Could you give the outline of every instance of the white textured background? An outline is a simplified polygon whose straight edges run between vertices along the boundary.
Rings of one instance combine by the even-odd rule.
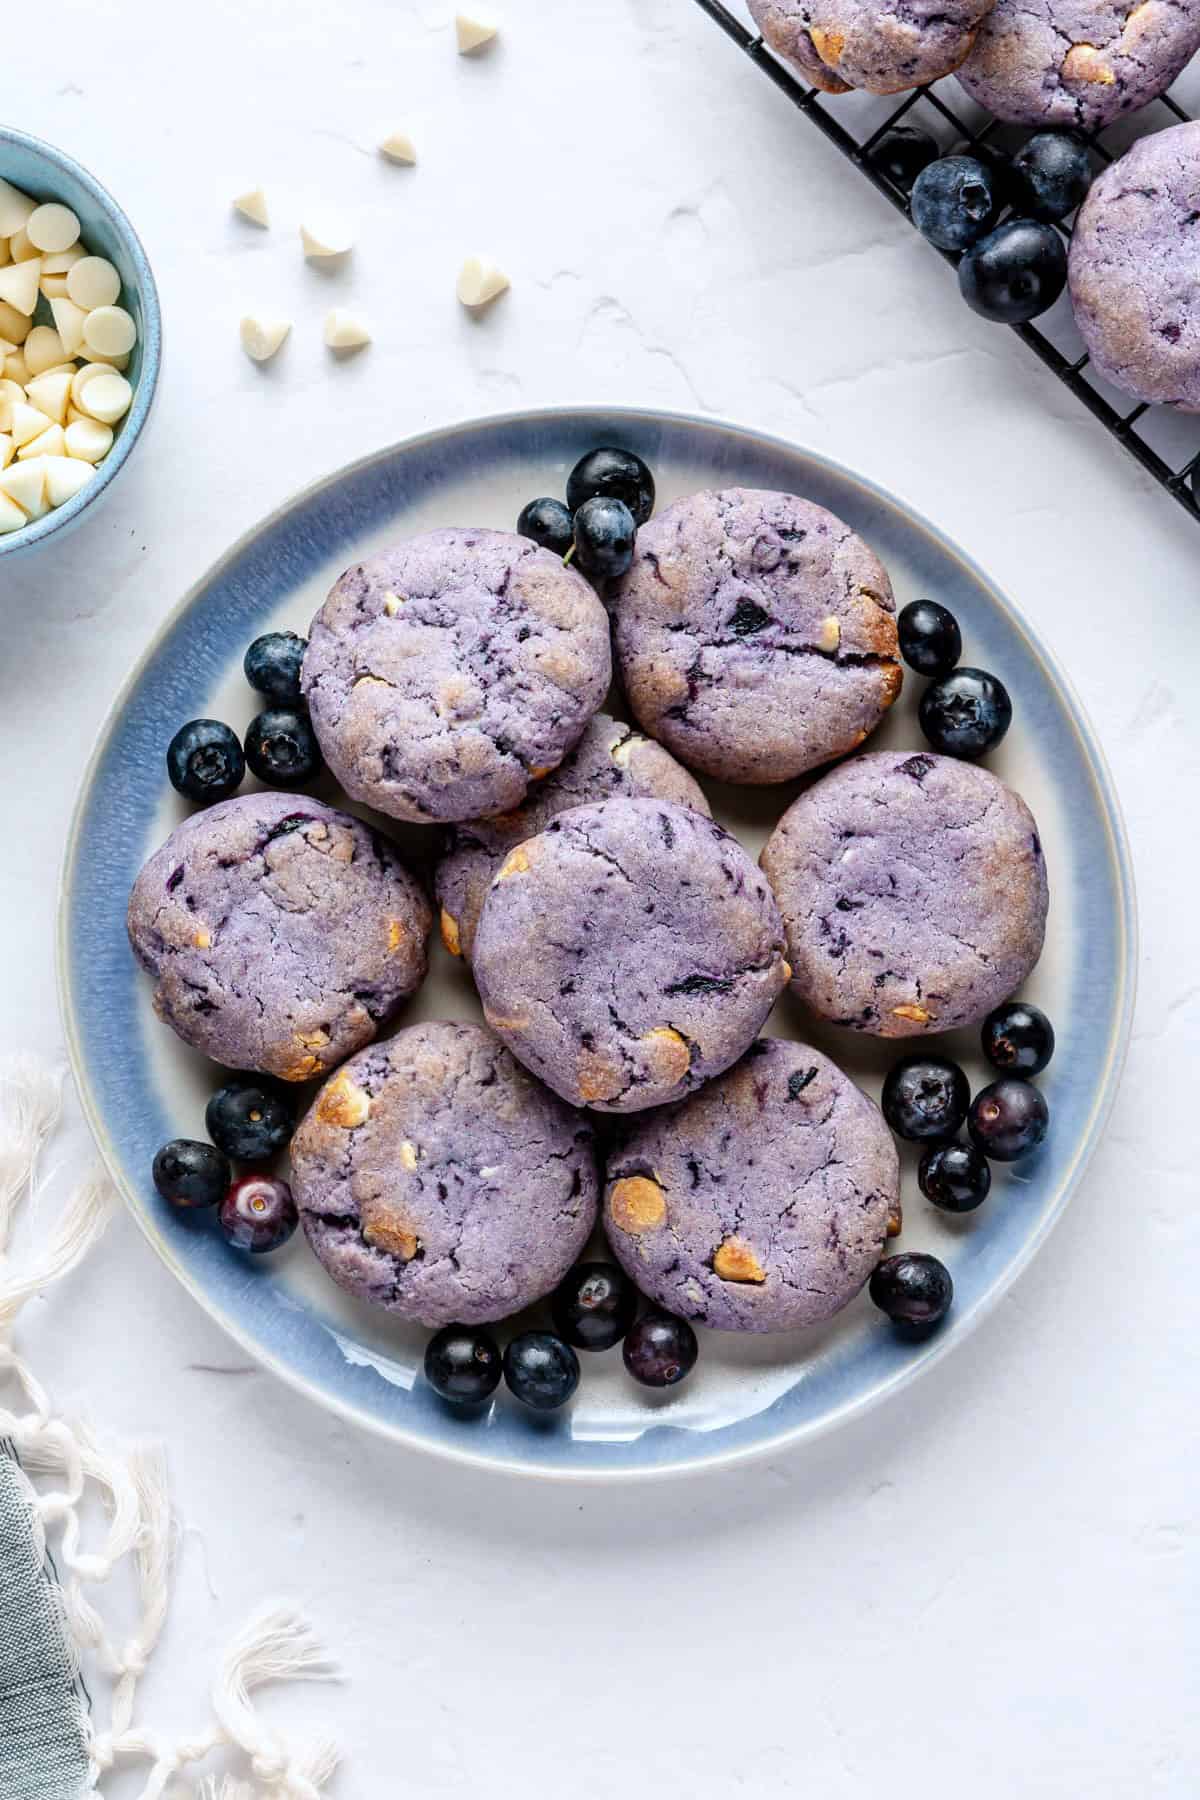
[[[529,403],[608,401],[710,410],[810,443],[899,492],[956,538],[1013,595],[1065,661],[1101,733],[1123,796],[1140,878],[1144,965],[1132,1060],[1109,1132],[1078,1199],[1033,1270],[962,1350],[887,1410],[780,1461],[690,1483],[590,1493],[484,1479],[356,1436],[242,1361],[121,1219],[94,1263],[33,1318],[25,1335],[60,1397],[124,1429],[167,1436],[184,1525],[177,1600],[147,1695],[157,1723],[196,1723],[214,1647],[253,1602],[282,1590],[308,1601],[352,1679],[300,1709],[329,1717],[350,1752],[340,1796],[676,1795],[1151,1800],[1196,1792],[1196,1105],[1200,1020],[1196,922],[1200,529],[1159,493],[1011,338],[966,312],[945,269],[686,0],[506,0],[503,44],[477,63],[457,59],[443,10],[402,0],[58,1],[50,41],[5,42],[5,118],[66,147],[114,189],[144,236],[165,304],[167,368],[151,433],[104,510],[67,543],[0,567],[0,724],[4,779],[0,899],[5,1042],[62,1054],[52,971],[53,902],[61,844],[82,762],[120,679],[161,616],[230,541],[299,486],[374,447],[453,418]],[[361,226],[351,270],[329,279],[301,263],[293,227],[304,196],[348,210]],[[478,325],[452,299],[461,254],[491,247],[513,276],[513,292]],[[237,317],[253,303],[293,313],[294,339],[270,370],[253,369],[236,346]],[[378,335],[366,355],[334,368],[320,343],[320,318],[334,298],[362,306]],[[412,173],[383,166],[371,146],[392,122],[411,123],[423,161]],[[229,216],[230,195],[263,180],[279,224],[261,235]],[[76,1119],[63,1157],[82,1164],[87,1147]]]

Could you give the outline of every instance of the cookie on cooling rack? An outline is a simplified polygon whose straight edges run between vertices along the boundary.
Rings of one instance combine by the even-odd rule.
[[[797,67],[804,78],[823,91],[836,94],[856,88],[879,94],[895,93],[939,79],[957,69],[969,53],[992,0],[939,0],[938,6],[899,8],[882,0],[749,0],[750,11],[768,46]]]

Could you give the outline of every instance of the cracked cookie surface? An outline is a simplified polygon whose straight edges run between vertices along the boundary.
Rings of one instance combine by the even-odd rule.
[[[552,1290],[581,1252],[596,1221],[599,1181],[589,1123],[534,1080],[490,1031],[470,1023],[433,1022],[414,1025],[352,1058],[322,1089],[292,1139],[292,1184],[309,1244],[335,1283],[356,1297],[429,1327],[486,1322],[508,1317]]]
[[[619,799],[573,808],[509,854],[488,890],[475,939],[474,973],[487,1020],[520,1059],[563,1098],[604,1111],[632,1112],[680,1098],[731,1064],[753,1039],[787,980],[782,921],[766,880],[734,838],[711,819],[673,804],[647,799]]]
[[[349,795],[391,816],[417,822],[455,821],[504,812],[520,805],[531,782],[559,764],[604,698],[612,673],[607,614],[588,582],[549,552],[512,533],[446,528],[415,537],[348,569],[337,581],[311,627],[301,682],[325,760]]]
[[[970,56],[957,73],[964,91],[1002,121],[1032,126],[1071,127],[1091,133],[1158,97],[1176,79],[1200,45],[1200,7],[1192,0],[998,0],[981,28]]]
[[[542,831],[556,815],[579,804],[617,797],[653,797],[709,814],[708,802],[696,781],[660,744],[603,713],[593,716],[579,743],[556,771],[530,788],[523,806],[512,812],[451,827],[436,875],[436,895],[442,910],[442,935],[452,953],[470,960],[480,912],[493,876],[508,853],[518,844]]]
[[[859,757],[820,779],[787,810],[762,852],[761,862],[784,915],[794,991],[815,1014],[833,1023],[886,1038],[941,1031],[975,1022],[1018,989],[1041,955],[1049,903],[1045,862],[1035,822],[1023,800],[990,773],[970,763],[934,754],[894,752]]]
[[[1141,140],[1095,181],[1078,215],[1070,247],[1069,282],[1076,320],[1093,362],[1101,374],[1141,402],[1170,405],[1183,412],[1200,410],[1200,121],[1177,126]]]
[[[819,506],[782,492],[736,489],[701,492],[673,504],[639,531],[632,568],[617,589],[614,612],[616,652],[632,710],[641,725],[685,763],[719,779],[746,784],[780,783],[858,746],[878,724],[902,688],[894,600],[887,573],[870,548],[843,522]]]
[[[140,963],[155,980],[154,1010],[186,1042],[230,1068],[268,1073],[293,1082],[322,1075],[370,1040],[425,977],[430,904],[392,846],[356,818],[302,795],[271,792],[238,796],[186,818],[141,870],[131,893],[127,922],[131,945]]]
[[[855,88],[888,95],[940,78],[956,70],[970,52],[981,22],[989,12],[993,0],[749,0],[749,12],[772,50],[795,65],[812,85],[835,95]]]
[[[797,1328],[828,1318],[856,1296],[882,1254],[890,1216],[899,1205],[898,1151],[878,1109],[828,1058],[800,1043],[759,1038],[738,1064],[690,1099],[639,1120],[607,1165],[603,1222],[614,1252],[640,1289],[670,1311],[719,1329],[763,1332]]]

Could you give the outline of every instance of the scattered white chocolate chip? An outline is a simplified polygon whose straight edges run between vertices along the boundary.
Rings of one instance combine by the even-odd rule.
[[[26,261],[13,263],[0,271],[0,297],[17,312],[28,317],[32,316],[37,306],[41,268],[41,256]]]
[[[45,496],[51,508],[63,505],[82,489],[94,475],[94,468],[90,462],[63,455],[49,455],[46,462],[45,481]]]
[[[291,331],[291,320],[268,318],[256,315],[246,315],[240,322],[240,339],[243,350],[254,361],[260,363],[270,360],[279,350]]]
[[[262,187],[258,186],[235,197],[233,203],[234,208],[243,218],[264,229],[269,228],[270,221],[266,196]]]
[[[106,370],[85,387],[81,403],[82,409],[101,422],[111,425],[124,416],[132,403],[133,393],[131,385],[121,374]]]
[[[77,215],[68,207],[55,201],[37,206],[24,227],[29,241],[39,253],[62,253],[74,246],[80,237],[80,222]]]
[[[39,325],[30,330],[24,346],[24,357],[31,375],[37,377],[64,361],[66,354],[65,347],[56,329]]]
[[[309,259],[324,260],[344,256],[352,249],[354,240],[353,234],[345,224],[332,220],[322,219],[315,223],[301,223],[300,233],[304,254]]]
[[[362,348],[371,342],[371,332],[360,317],[344,309],[337,308],[330,311],[326,317],[324,329],[325,344],[331,349],[345,351]]]
[[[416,152],[410,136],[402,130],[393,130],[378,144],[379,152],[389,161],[410,166],[415,164],[417,160]]]
[[[91,464],[99,462],[110,451],[113,441],[113,432],[110,426],[77,413],[67,423],[65,431],[66,450],[69,456]]]
[[[114,265],[105,258],[87,255],[70,266],[67,272],[67,291],[70,298],[86,312],[114,304],[118,300],[121,289],[120,276]]]
[[[85,350],[93,351],[105,356],[124,356],[131,351],[136,341],[136,325],[130,314],[118,305],[99,307],[88,313],[84,323],[83,340]]]
[[[510,287],[509,279],[492,260],[484,256],[474,255],[465,260],[459,273],[456,291],[458,300],[469,309],[482,309]]]
[[[483,14],[458,12],[455,19],[456,42],[459,54],[466,55],[476,52],[494,40],[498,33],[498,24],[492,19]]]
[[[36,209],[38,203],[0,177],[0,238],[9,239],[25,227],[29,218]]]

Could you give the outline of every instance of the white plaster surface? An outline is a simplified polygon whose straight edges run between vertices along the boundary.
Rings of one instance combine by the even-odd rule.
[[[1200,979],[1196,942],[1200,533],[1012,339],[967,313],[942,265],[686,0],[505,0],[501,41],[477,60],[457,57],[448,10],[407,0],[58,1],[51,38],[5,46],[5,119],[65,146],[113,188],[141,230],[160,282],[166,322],[165,379],[149,436],[98,517],[64,543],[0,566],[0,731],[4,776],[0,906],[6,1044],[63,1054],[53,986],[53,904],[62,839],[86,752],[123,674],[167,609],[230,541],[299,487],[369,449],[454,418],[523,405],[602,400],[708,410],[805,441],[897,491],[942,526],[1018,601],[1064,660],[1101,734],[1126,808],[1143,907],[1141,993],[1129,1068],[1106,1140],[1074,1205],[1033,1268],[976,1334],[899,1402],[792,1456],[691,1482],[592,1492],[487,1478],[361,1437],[245,1363],[121,1218],[93,1263],[31,1318],[24,1339],[61,1399],[123,1430],[167,1437],[183,1526],[176,1604],[145,1696],[156,1724],[196,1724],[215,1647],[252,1604],[279,1591],[303,1598],[347,1668],[347,1685],[278,1707],[334,1726],[348,1750],[339,1796],[673,1795],[1170,1800],[1196,1792],[1197,1543],[1195,1410]],[[328,273],[303,263],[296,228],[302,205],[323,200],[356,219],[359,239],[345,269]],[[475,249],[497,256],[514,289],[481,321],[454,302],[457,267]],[[294,317],[293,338],[268,368],[252,367],[237,345],[237,319],[256,305]],[[358,358],[334,364],[320,337],[331,304],[362,310],[376,339]],[[396,124],[411,130],[422,160],[414,171],[386,165],[373,147]],[[231,197],[261,180],[272,204],[267,234],[232,216]],[[74,1107],[60,1158],[81,1168],[87,1139]]]

